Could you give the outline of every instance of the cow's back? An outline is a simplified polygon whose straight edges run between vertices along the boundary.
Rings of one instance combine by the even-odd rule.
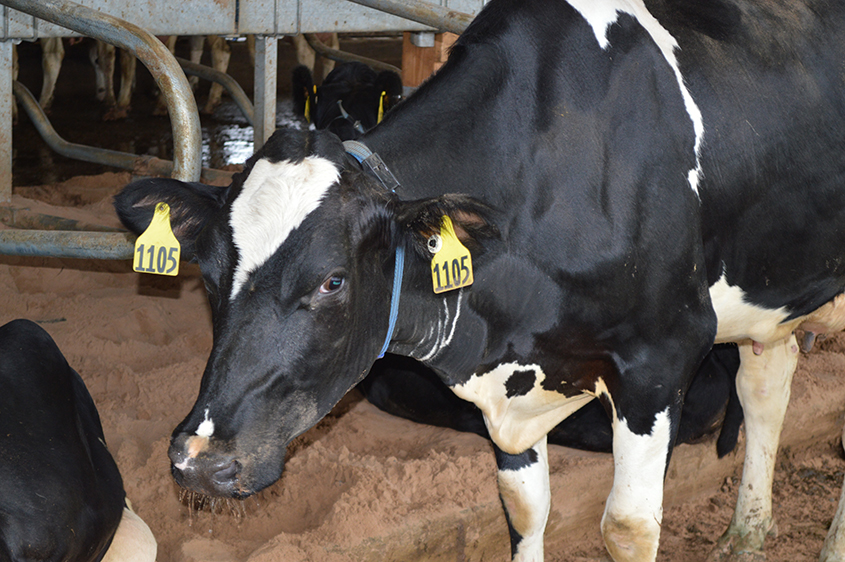
[[[646,2],[649,8],[679,41],[678,60],[685,81],[702,112],[705,129],[700,154],[703,174],[700,189],[703,234],[710,285],[724,276],[728,285],[741,287],[751,302],[772,310],[785,306],[793,317],[804,315],[824,304],[842,289],[845,267],[840,251],[845,245],[845,149],[845,74],[841,71],[845,53],[845,4],[825,0],[796,2],[734,1],[679,2],[675,0]]]

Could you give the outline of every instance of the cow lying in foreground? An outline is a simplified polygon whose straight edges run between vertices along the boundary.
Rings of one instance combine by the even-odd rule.
[[[815,333],[842,329],[845,280],[845,159],[841,62],[845,56],[845,5],[828,1],[779,3],[739,0],[670,1],[492,0],[456,43],[444,67],[358,143],[344,146],[328,132],[279,132],[223,193],[199,192],[172,180],[131,185],[116,202],[123,221],[136,232],[144,229],[158,200],[171,205],[175,233],[202,268],[213,312],[214,343],[195,407],[174,432],[170,450],[173,474],[182,485],[212,495],[245,497],[277,480],[283,470],[285,445],[324,416],[385,351],[416,358],[428,366],[460,397],[479,406],[496,447],[500,488],[517,560],[541,560],[549,500],[546,433],[596,396],[612,417],[615,476],[601,525],[607,549],[616,561],[654,560],[658,548],[665,470],[676,439],[685,389],[713,342],[737,342],[741,360],[736,384],[745,415],[747,448],[736,513],[718,549],[734,560],[760,551],[771,525],[771,486],[777,445],[799,350],[792,331],[800,327]],[[460,250],[448,269],[470,285],[435,295],[432,288],[451,284],[432,254],[456,236],[471,253],[473,270]]]
[[[27,320],[15,320],[0,327],[0,470],[0,560],[15,562],[33,561],[104,562],[154,562],[156,555],[156,542],[145,523],[127,507],[121,475],[106,446],[97,410],[81,378],[69,365],[49,335],[36,324]]]

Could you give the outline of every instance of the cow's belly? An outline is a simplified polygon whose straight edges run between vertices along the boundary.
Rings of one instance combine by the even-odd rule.
[[[518,454],[533,446],[559,423],[595,397],[584,393],[569,397],[558,392],[545,390],[541,385],[546,375],[537,364],[522,365],[515,363],[504,363],[485,373],[473,375],[465,384],[451,387],[457,396],[475,404],[482,410],[487,427],[492,439],[500,449],[510,454]]]
[[[845,328],[845,294],[841,294],[810,314],[786,321],[790,314],[786,307],[775,310],[760,307],[749,303],[744,299],[745,294],[740,287],[728,285],[724,276],[710,288],[711,300],[719,322],[715,343],[737,342],[749,339],[765,344],[780,341],[789,336],[794,330],[799,328],[816,333],[823,333],[839,331]]]

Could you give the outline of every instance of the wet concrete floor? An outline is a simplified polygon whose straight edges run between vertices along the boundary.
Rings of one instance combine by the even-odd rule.
[[[88,54],[92,42],[88,40],[71,46],[65,39],[66,54],[58,81],[55,101],[48,117],[59,135],[67,141],[137,154],[172,159],[172,138],[169,118],[152,116],[156,100],[156,88],[150,73],[139,63],[136,75],[137,82],[130,113],[127,119],[106,122],[102,120],[105,108],[95,97],[95,75]],[[53,153],[41,138],[24,112],[19,111],[18,123],[13,127],[13,186],[40,185],[63,181],[73,176],[96,174],[117,169],[105,166],[72,160]],[[224,95],[223,104],[211,115],[201,115],[203,167],[220,168],[232,164],[242,164],[252,153],[252,128],[231,99]],[[397,66],[401,65],[401,36],[397,34],[384,37],[362,36],[341,36],[341,49],[380,60]],[[290,93],[290,74],[297,61],[292,45],[287,41],[279,41],[277,125],[290,124],[295,118],[291,110]],[[41,87],[41,50],[38,44],[23,42],[18,47],[20,66],[19,80],[38,98]],[[229,72],[239,83],[252,100],[253,90],[253,72],[245,42],[229,42],[232,50]],[[203,107],[210,83],[200,81],[196,94],[199,108]],[[188,59],[186,39],[179,39],[176,55]],[[210,65],[210,55],[205,51],[202,62]],[[322,75],[319,61],[314,75]]]

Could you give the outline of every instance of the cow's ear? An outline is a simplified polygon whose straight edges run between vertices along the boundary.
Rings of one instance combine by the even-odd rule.
[[[472,252],[482,251],[485,241],[499,238],[499,232],[493,220],[496,212],[488,206],[468,196],[456,194],[447,194],[436,198],[395,203],[394,216],[402,235],[409,236],[414,247],[421,255],[431,257],[427,245],[431,235],[440,233],[443,215],[449,216],[459,239]]]
[[[114,205],[121,222],[131,231],[136,234],[144,232],[151,222],[156,205],[160,202],[168,203],[170,210],[170,222],[174,234],[181,244],[183,257],[188,259],[194,256],[196,239],[202,229],[215,212],[223,206],[229,188],[213,186],[197,183],[189,183],[167,178],[147,178],[129,184],[115,196]]]
[[[310,70],[305,65],[299,65],[292,70],[291,81],[291,92],[294,115],[303,116],[310,121],[311,116],[307,114],[313,108],[314,102],[313,96],[314,86],[312,75]]]

